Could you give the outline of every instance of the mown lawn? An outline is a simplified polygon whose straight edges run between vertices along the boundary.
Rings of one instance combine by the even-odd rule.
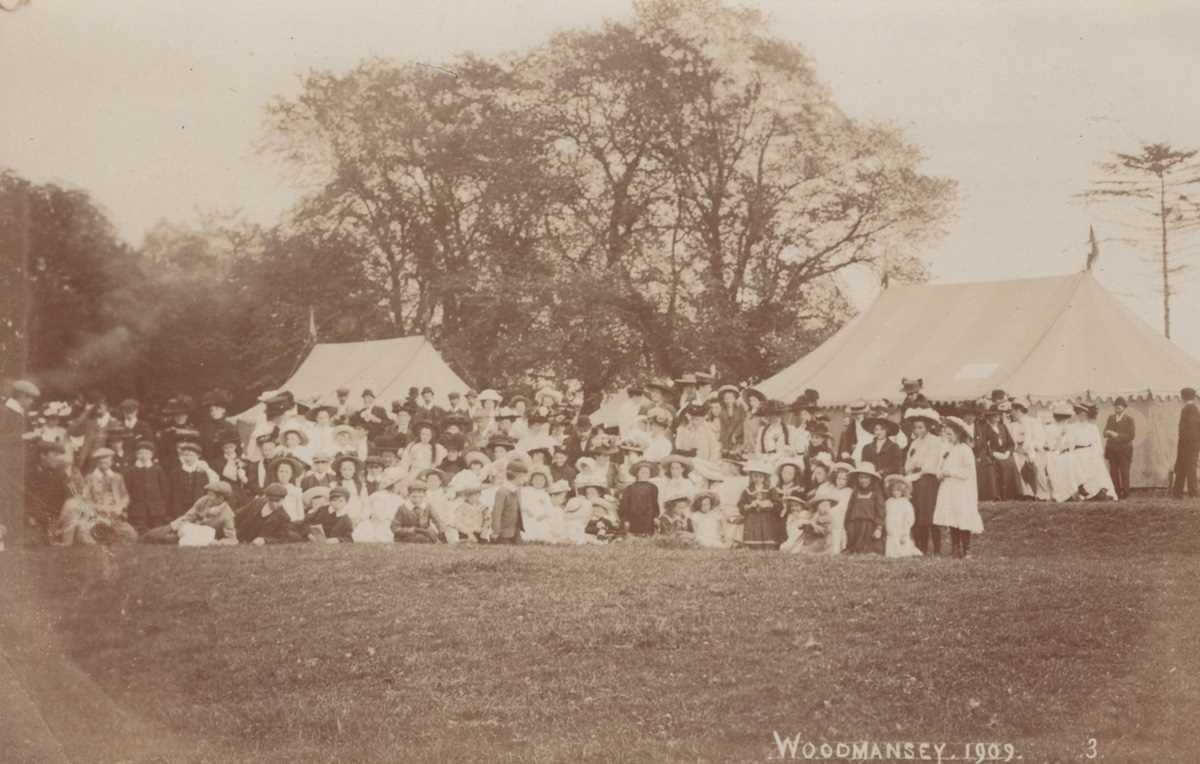
[[[995,505],[984,510],[987,533],[975,539],[973,560],[800,559],[776,554],[669,549],[648,542],[584,548],[487,548],[332,546],[11,550],[0,555],[0,639],[10,667],[67,759],[77,761],[762,761],[778,758],[773,731],[814,741],[941,741],[961,757],[963,741],[1012,743],[1024,761],[1084,761],[1092,737],[1100,761],[1195,761],[1200,701],[1200,504],[1140,499],[1115,506]]]

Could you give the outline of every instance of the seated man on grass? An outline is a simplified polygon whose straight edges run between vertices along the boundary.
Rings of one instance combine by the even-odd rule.
[[[231,484],[223,481],[213,481],[205,485],[204,493],[185,514],[168,523],[149,530],[144,534],[142,541],[147,543],[170,544],[178,544],[184,524],[190,524],[211,527],[215,532],[214,544],[233,545],[238,544],[235,526],[234,513],[228,502],[233,493]]]

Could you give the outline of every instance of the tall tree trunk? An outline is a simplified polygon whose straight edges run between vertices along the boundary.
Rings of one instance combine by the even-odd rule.
[[[1168,258],[1168,242],[1167,215],[1165,201],[1165,175],[1160,174],[1160,213],[1161,235],[1161,262],[1163,298],[1163,316],[1165,337],[1169,339],[1171,335],[1170,328],[1170,296]]]

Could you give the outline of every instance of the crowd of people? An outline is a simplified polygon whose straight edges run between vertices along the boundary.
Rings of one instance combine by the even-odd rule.
[[[428,387],[384,408],[370,390],[339,389],[324,399],[301,401],[286,390],[260,395],[261,417],[247,434],[229,417],[230,395],[217,389],[200,398],[172,397],[155,417],[145,417],[137,400],[124,400],[113,411],[102,396],[41,404],[36,385],[18,380],[0,413],[5,461],[5,494],[10,534],[19,527],[25,543],[60,545],[137,542],[189,545],[287,543],[517,543],[603,544],[638,536],[665,535],[700,547],[739,548],[811,555],[871,554],[900,557],[942,554],[942,529],[949,530],[951,555],[967,557],[972,534],[983,532],[978,501],[1014,499],[1073,501],[1119,499],[1128,493],[1134,426],[1119,398],[1102,435],[1093,403],[1060,402],[1036,414],[1032,404],[996,389],[988,399],[951,409],[930,405],[919,379],[902,379],[903,402],[853,403],[835,437],[815,389],[788,404],[698,373],[631,386],[616,423],[593,423],[556,387],[546,386],[530,397],[487,390],[440,396]]]

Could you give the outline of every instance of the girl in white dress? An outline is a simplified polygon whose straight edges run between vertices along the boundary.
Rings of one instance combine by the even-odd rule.
[[[849,475],[855,469],[852,464],[845,462],[837,462],[833,467],[833,481],[831,494],[836,501],[830,509],[830,528],[829,555],[840,555],[846,546],[845,517],[853,490],[849,485]],[[814,498],[819,498],[818,494],[814,494]]]
[[[885,557],[896,558],[921,556],[912,539],[912,529],[915,522],[915,511],[910,499],[911,493],[911,486],[903,476],[893,475],[885,479],[885,489],[888,495],[885,505]]]
[[[696,483],[688,477],[692,467],[691,463],[687,458],[677,454],[672,454],[660,461],[663,477],[655,478],[653,482],[657,485],[660,499],[660,512],[666,512],[666,497],[675,494],[682,494],[690,500],[696,491]]]
[[[722,538],[722,518],[718,510],[720,499],[714,491],[704,491],[695,495],[692,500],[691,521],[693,536],[699,546],[709,548],[726,548],[730,545]]]
[[[598,497],[606,488],[604,481],[593,474],[588,473],[577,476],[575,483],[577,495],[567,500],[563,508],[564,522],[564,534],[567,542],[576,544],[599,543],[594,537],[587,534],[586,530],[592,514],[592,503],[586,495],[589,485]]]
[[[400,494],[402,477],[398,475],[391,475],[383,480],[376,491],[365,499],[362,521],[353,529],[352,540],[356,543],[392,543],[394,539],[391,525],[399,509],[405,502],[404,497]]]
[[[555,511],[547,490],[552,482],[549,470],[545,468],[531,470],[528,484],[520,488],[519,495],[520,514],[522,526],[521,540],[528,541],[554,542],[559,540],[553,536],[552,515]]]
[[[951,528],[952,554],[958,558],[968,557],[971,533],[982,533],[983,527],[978,508],[978,491],[975,458],[970,445],[970,433],[965,422],[958,417],[948,416],[942,418],[943,436],[949,449],[939,472],[940,483],[933,521],[937,525]]]

